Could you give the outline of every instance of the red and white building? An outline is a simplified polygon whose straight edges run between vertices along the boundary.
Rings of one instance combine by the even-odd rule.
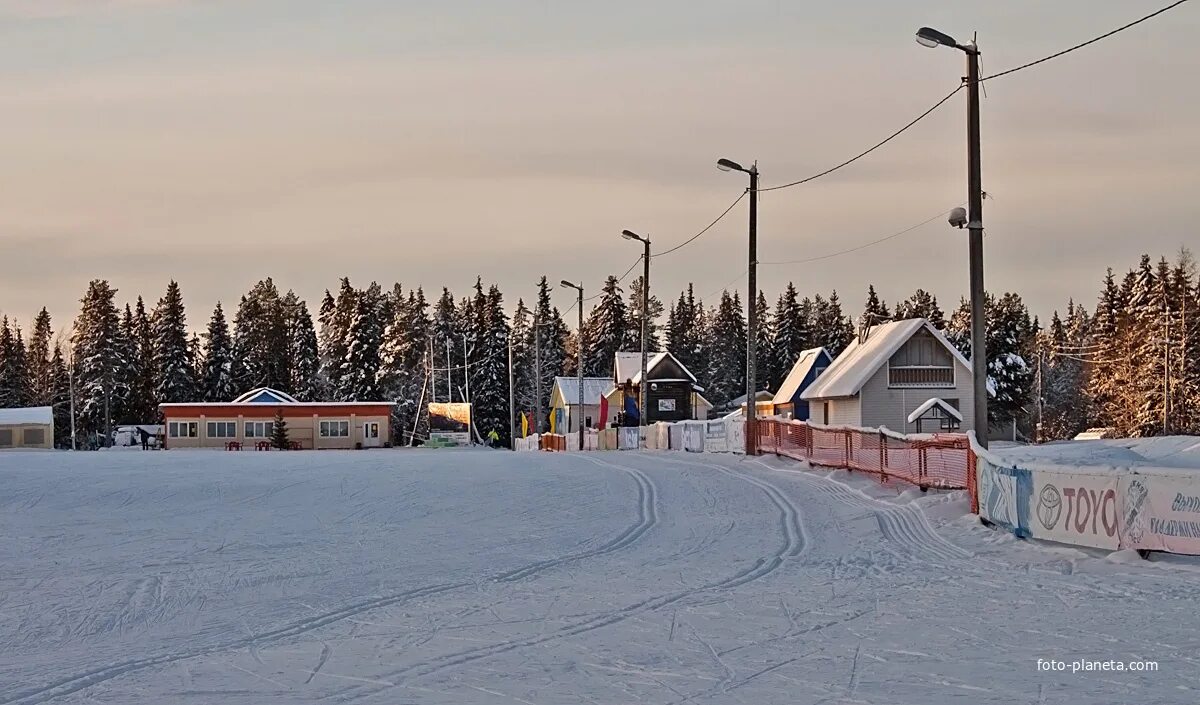
[[[167,403],[158,405],[164,417],[164,448],[227,448],[232,441],[244,448],[253,448],[261,442],[270,441],[276,415],[281,412],[286,423],[289,441],[303,449],[345,449],[381,447],[390,439],[389,421],[394,402],[303,402],[284,392],[263,387],[247,392],[230,402]]]

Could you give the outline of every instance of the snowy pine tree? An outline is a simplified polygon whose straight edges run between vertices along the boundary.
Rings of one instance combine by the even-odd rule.
[[[760,290],[756,299],[757,329],[755,351],[756,382],[759,389],[775,390],[777,386],[774,381],[780,374],[774,353],[775,343],[775,327],[773,318],[764,293]]]
[[[71,428],[71,393],[70,376],[60,343],[55,343],[51,359],[51,377],[53,388],[53,393],[51,403],[54,415],[54,443],[56,448],[69,448],[71,444],[70,436]]]
[[[36,316],[27,348],[26,361],[29,395],[28,404],[35,406],[52,406],[55,391],[51,356],[53,331],[51,325],[51,318],[46,308],[43,307]]]
[[[772,343],[772,356],[775,360],[773,368],[772,389],[778,389],[789,372],[799,358],[801,351],[814,346],[807,313],[798,300],[798,294],[793,284],[789,282],[785,290],[777,300],[774,316],[774,337]]]
[[[478,433],[486,438],[493,429],[500,437],[500,445],[509,444],[508,355],[508,337],[510,332],[507,316],[504,311],[502,294],[496,285],[491,285],[482,304],[482,311],[476,311],[480,324],[472,357],[471,399],[473,406],[473,416]]]
[[[746,325],[740,301],[736,293],[731,296],[728,291],[723,291],[718,307],[710,315],[708,338],[713,344],[709,352],[708,376],[710,384],[705,387],[709,400],[718,407],[745,393],[746,383]]]
[[[270,277],[257,283],[240,301],[233,323],[234,383],[238,393],[265,386],[292,393],[291,382],[287,320],[278,289]]]
[[[667,327],[667,349],[687,368],[698,376],[706,366],[703,353],[704,346],[703,329],[703,304],[695,298],[693,285],[689,283],[687,290],[681,293],[677,301],[670,310]]]
[[[643,286],[643,278],[639,276],[630,286],[629,295],[629,303],[627,308],[628,324],[625,339],[632,348],[641,351],[641,337]],[[651,293],[649,300],[649,317],[647,321],[647,351],[654,352],[661,350],[662,343],[660,326],[659,322],[664,311],[664,307],[661,301]]]
[[[160,299],[151,317],[151,323],[154,339],[154,363],[155,397],[159,403],[179,403],[196,400],[193,357],[190,350],[185,311],[179,284],[171,280],[164,297]]]
[[[203,369],[200,384],[200,394],[205,401],[215,402],[232,401],[242,390],[236,388],[233,376],[233,347],[228,325],[221,303],[218,301],[209,322],[204,337]]]
[[[9,319],[5,316],[0,321],[0,408],[24,407],[28,405],[28,375],[26,367],[26,352],[20,329],[14,326],[10,327]]]
[[[891,317],[886,303],[880,300],[873,285],[869,285],[868,295],[863,312],[857,320],[857,327],[860,329],[871,326],[879,325],[889,321]]]
[[[627,339],[627,313],[620,284],[616,277],[609,275],[601,292],[600,302],[594,307],[585,321],[581,339],[584,349],[584,376],[599,377],[612,375],[615,352],[640,350],[640,343]]]
[[[289,290],[282,301],[287,333],[287,343],[291,392],[299,399],[309,401],[321,401],[325,399],[325,392],[320,367],[320,357],[317,337],[312,318],[305,301],[299,298],[293,291]]]
[[[139,295],[134,306],[132,342],[129,347],[137,358],[134,364],[137,370],[134,386],[130,391],[129,407],[135,418],[144,422],[158,418],[158,402],[156,398],[154,364],[155,337],[150,317],[146,309],[143,298]]]
[[[83,437],[93,439],[96,444],[108,442],[103,440],[108,429],[116,374],[122,362],[119,358],[120,318],[114,301],[116,292],[106,280],[92,280],[89,285],[76,321],[72,338],[77,418],[77,427]]]
[[[909,299],[896,304],[893,319],[902,320],[914,318],[924,318],[930,321],[934,327],[940,330],[944,330],[947,324],[944,313],[939,307],[936,297],[923,289],[917,289]]]
[[[356,401],[373,401],[381,398],[378,383],[380,368],[380,347],[383,341],[384,321],[387,311],[381,287],[373,281],[367,288],[356,293],[354,316],[350,324],[347,351],[347,363],[342,381],[341,400]]]
[[[533,351],[531,357],[539,367],[535,372],[533,394],[537,394],[537,378],[540,377],[541,396],[534,407],[536,422],[534,432],[545,432],[549,430],[548,413],[554,378],[567,374],[568,366],[570,332],[558,308],[551,305],[550,287],[546,277],[542,276],[539,282],[528,344]]]

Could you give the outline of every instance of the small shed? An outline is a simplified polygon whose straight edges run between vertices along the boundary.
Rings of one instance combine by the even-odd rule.
[[[38,407],[12,408],[0,409],[0,449],[26,448],[49,449],[53,448],[54,438],[54,427],[53,408],[48,406]]]
[[[551,409],[550,413],[555,417],[555,429],[558,434],[578,432],[580,418],[585,424],[585,428],[597,427],[600,417],[600,400],[613,386],[612,381],[605,377],[583,377],[584,403],[582,413],[579,412],[579,377],[560,376],[555,378],[550,401]],[[610,415],[615,413],[610,406]]]
[[[809,402],[801,398],[801,394],[832,364],[832,358],[823,346],[802,351],[790,371],[781,384],[773,398],[775,414],[800,421],[808,421],[810,416]]]

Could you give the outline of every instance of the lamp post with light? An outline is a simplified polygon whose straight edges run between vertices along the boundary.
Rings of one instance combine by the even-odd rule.
[[[639,388],[639,425],[647,425],[647,407],[648,394],[647,387],[648,341],[649,293],[650,247],[651,243],[649,237],[643,237],[629,230],[622,230],[622,237],[631,240],[636,240],[643,243],[644,247],[643,262],[643,279],[641,327],[641,368]]]
[[[749,175],[750,181],[749,192],[750,196],[749,213],[748,256],[747,332],[746,367],[746,391],[747,407],[745,433],[746,455],[756,454],[757,439],[756,420],[757,409],[756,400],[756,338],[758,321],[756,271],[757,229],[757,200],[759,184],[759,174],[756,163],[746,169],[736,162],[726,159],[719,159],[716,166],[724,171],[740,171]]]

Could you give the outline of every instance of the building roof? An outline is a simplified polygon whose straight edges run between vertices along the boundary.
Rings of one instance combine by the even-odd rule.
[[[963,419],[962,414],[952,406],[943,400],[935,397],[928,400],[916,408],[907,418],[907,423],[914,423],[926,413],[935,407],[939,409],[947,415],[961,422]]]
[[[614,367],[614,378],[618,384],[623,384],[626,380],[630,380],[635,384],[640,383],[641,375],[641,352],[616,352]],[[684,372],[688,379],[686,381],[696,382],[697,378],[674,356],[668,352],[648,352],[647,369],[648,375],[660,363],[669,358]]]
[[[957,361],[969,369],[970,365],[964,356],[931,324],[924,318],[914,318],[871,327],[864,343],[858,337],[840,354],[820,377],[801,394],[801,398],[807,400],[849,397],[858,393],[866,382],[918,331],[926,329],[948,350]]]
[[[828,361],[832,359],[823,346],[802,351],[792,368],[781,384],[774,397],[774,403],[779,404],[791,403],[800,386],[813,367],[822,359]]]
[[[693,394],[696,401],[697,401],[702,405],[709,409],[714,408],[714,405],[708,400],[698,391],[694,389]]]
[[[48,425],[53,423],[53,408],[49,406],[41,407],[9,408],[0,408],[0,425]]]
[[[279,404],[295,404],[300,402],[292,396],[284,392],[267,387],[260,387],[251,390],[234,399],[232,403],[256,403]]]
[[[614,386],[612,380],[608,378],[587,377],[583,379],[584,389],[584,405],[599,405],[601,397],[606,395]],[[578,404],[579,394],[579,377],[556,376],[554,384],[565,405]]]
[[[259,387],[246,392],[229,402],[202,402],[204,401],[158,404],[159,408],[210,406],[217,407],[231,407],[253,405],[297,405],[307,407],[334,406],[378,406],[382,405],[395,406],[395,402],[387,401],[362,401],[306,402],[298,400],[291,395],[281,391],[267,387]]]

